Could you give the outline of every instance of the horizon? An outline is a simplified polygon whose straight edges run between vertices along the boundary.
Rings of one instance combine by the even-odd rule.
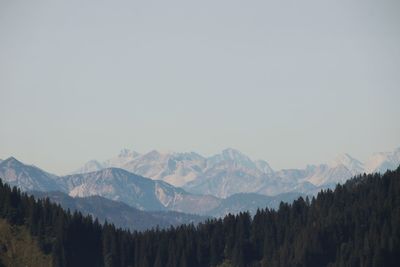
[[[227,147],[234,147],[254,159],[264,159],[276,169],[302,167],[311,162],[328,162],[337,155],[345,152],[362,161],[375,152],[392,150],[400,144],[399,104],[400,94],[400,32],[399,1],[352,1],[324,2],[310,0],[295,2],[258,1],[247,4],[237,1],[205,1],[197,3],[176,0],[166,3],[115,1],[93,2],[44,0],[26,3],[18,0],[0,4],[0,119],[0,159],[11,155],[56,173],[65,173],[78,167],[89,159],[106,159],[128,145],[142,152],[151,150],[194,151],[203,155],[211,155]]]

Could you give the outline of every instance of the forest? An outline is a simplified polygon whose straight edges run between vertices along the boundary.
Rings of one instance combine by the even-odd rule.
[[[0,216],[12,225],[24,226],[37,241],[42,252],[51,256],[53,266],[138,266],[143,267],[186,266],[190,267],[211,266],[263,266],[267,267],[288,266],[400,266],[400,168],[394,171],[387,171],[384,175],[378,174],[360,175],[349,180],[343,185],[337,185],[335,189],[321,191],[317,196],[310,198],[300,198],[291,203],[281,203],[278,209],[259,209],[253,217],[246,212],[217,219],[211,219],[198,225],[184,225],[167,229],[155,229],[142,232],[132,232],[117,228],[111,223],[100,224],[98,220],[75,211],[64,210],[58,205],[51,203],[48,199],[38,200],[0,181]]]

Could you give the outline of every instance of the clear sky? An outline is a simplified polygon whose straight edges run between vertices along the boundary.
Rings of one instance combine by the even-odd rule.
[[[319,0],[285,1],[207,1],[140,1],[58,0],[39,1],[0,0],[0,159],[11,156],[59,174],[75,169],[88,160],[95,158],[101,160],[114,156],[125,146],[141,152],[152,150],[195,151],[209,156],[227,147],[237,148],[254,159],[266,159],[274,169],[297,167],[329,161],[338,153],[347,152],[363,161],[373,152],[391,150],[400,145],[400,0],[359,0],[325,1]]]

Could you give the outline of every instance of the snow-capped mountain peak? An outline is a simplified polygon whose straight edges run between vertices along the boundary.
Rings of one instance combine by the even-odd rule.
[[[23,163],[22,163],[15,158],[15,157],[12,156],[2,161],[3,163],[7,163],[9,165],[23,165]]]
[[[225,159],[241,161],[245,160],[249,160],[249,157],[248,157],[238,150],[231,148],[226,148],[228,149],[224,149],[221,154],[222,154]]]
[[[73,172],[73,174],[78,173],[86,173],[100,170],[104,168],[104,165],[96,160],[91,160],[86,163],[79,169]]]
[[[334,185],[345,181],[355,175],[363,173],[376,171],[383,172],[387,170],[396,168],[400,162],[400,149],[389,152],[375,154],[364,167],[363,163],[346,153],[338,156],[328,164],[323,164],[308,166],[304,169],[274,171],[266,161],[260,160],[254,161],[240,151],[231,148],[227,148],[219,153],[209,157],[204,157],[194,152],[160,152],[156,150],[141,154],[134,151],[125,149],[115,157],[102,163],[91,161],[83,168],[84,172],[111,167],[121,168],[135,174],[155,180],[161,180],[178,187],[182,187],[190,192],[200,194],[209,194],[219,197],[226,197],[236,193],[249,192],[256,192],[271,195],[287,192],[291,190],[303,190],[299,183],[304,183],[318,187],[328,185]]]
[[[366,161],[365,168],[366,172],[370,173],[373,172],[380,172],[382,173],[389,169],[394,169],[399,165],[400,161],[400,147],[390,152],[381,152],[375,153]]]
[[[0,163],[0,177],[6,182],[13,186],[17,186],[24,190],[36,190],[53,189],[58,188],[54,179],[55,175],[46,172],[32,165],[26,165],[21,162],[13,157],[10,157]]]
[[[222,163],[223,164],[235,164],[239,166],[243,166],[249,168],[256,168],[254,163],[249,157],[245,155],[241,152],[235,149],[229,148],[228,148],[224,150],[219,154],[217,154],[207,159],[207,164],[208,168],[212,168],[214,166]]]
[[[337,167],[341,165],[342,165],[348,169],[353,175],[361,173],[364,171],[364,164],[358,160],[346,153],[339,155],[331,162],[330,167]]]
[[[140,153],[136,152],[137,151],[126,149],[126,148],[121,150],[118,156],[120,158],[132,158],[132,159],[140,155]]]

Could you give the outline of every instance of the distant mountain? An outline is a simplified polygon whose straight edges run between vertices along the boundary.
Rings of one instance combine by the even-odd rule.
[[[19,161],[13,157],[10,157],[0,163],[0,177],[6,182],[12,186],[16,186],[25,191],[33,190],[44,191],[49,191],[58,190],[58,186],[55,179],[57,177],[34,166],[24,164]]]
[[[245,155],[238,151],[233,149],[225,149],[222,153],[213,156],[207,159],[206,163],[206,167],[198,178],[184,185],[183,188],[190,192],[201,194],[210,194],[218,197],[225,198],[237,193],[242,193],[257,192],[259,188],[264,187],[269,184],[276,182],[273,175],[273,171],[266,162],[261,161],[255,162]]]
[[[254,162],[258,170],[259,170],[263,173],[268,174],[273,174],[274,172],[274,171],[266,161],[262,160],[257,160]]]
[[[72,173],[73,174],[86,173],[93,172],[101,170],[105,168],[105,165],[101,163],[96,160],[91,160],[86,163],[78,170]]]
[[[74,197],[84,197],[96,195],[104,197],[113,200],[125,202],[131,206],[143,210],[170,210],[200,214],[204,214],[219,204],[219,200],[213,196],[191,194],[180,188],[177,188],[163,181],[153,180],[139,176],[122,169],[114,168],[109,168],[95,172],[57,177],[58,184],[63,185],[63,191]]]
[[[399,165],[400,161],[400,147],[391,152],[382,152],[376,153],[366,161],[365,166],[365,170],[367,173],[378,172],[383,173],[387,171],[385,170],[393,170]]]
[[[100,171],[59,177],[58,179],[58,183],[64,186],[64,192],[69,192],[69,195],[73,197],[85,197],[98,195],[112,200],[125,202],[133,207],[143,210],[166,210],[165,206],[162,205],[155,194],[158,183],[152,180],[135,175],[124,170],[115,168],[109,168]],[[161,190],[164,190],[160,184]]]
[[[178,211],[186,213],[206,215],[219,217],[229,213],[238,213],[242,211],[248,211],[255,212],[257,208],[263,208],[267,207],[274,208],[278,206],[281,201],[291,201],[301,195],[305,195],[297,192],[283,194],[275,196],[268,196],[252,193],[246,193],[234,194],[225,199],[214,197],[210,195],[202,195],[189,193],[182,189],[174,187],[162,181],[149,179],[141,177],[124,170],[115,168],[109,168],[97,172],[67,176],[61,177],[62,183],[67,185],[66,191],[69,191],[71,196],[78,197],[85,197],[93,195],[101,196],[112,200],[121,201],[139,209],[148,211],[151,210]],[[313,190],[317,187],[313,186],[305,191]],[[245,182],[241,184],[244,186]]]
[[[68,209],[72,211],[77,210],[84,214],[88,214],[102,222],[108,221],[123,229],[137,230],[139,231],[146,230],[158,227],[161,228],[166,228],[170,226],[176,226],[182,224],[196,224],[207,219],[204,217],[176,212],[166,211],[168,212],[157,211],[152,212],[139,210],[128,205],[122,202],[114,201],[98,196],[93,196],[81,198],[79,197],[73,198],[66,194],[61,192],[41,192],[35,191],[28,193],[33,195],[37,198],[48,198],[51,202],[59,204],[65,209]]]
[[[186,153],[161,153],[156,150],[143,154],[125,149],[116,157],[101,163],[92,160],[80,169],[80,173],[112,167],[118,167],[133,173],[156,180],[162,180],[175,186],[181,187],[188,192],[196,194],[209,194],[219,198],[225,198],[238,193],[257,193],[272,196],[290,192],[308,193],[315,192],[319,188],[333,187],[336,183],[342,183],[355,175],[367,172],[383,172],[388,169],[394,169],[400,162],[400,148],[391,153],[376,153],[365,165],[348,154],[341,154],[328,164],[310,165],[303,169],[284,170],[274,171],[266,161],[260,160],[252,160],[238,150],[228,148],[217,154],[210,157],[204,157],[194,152]]]
[[[364,164],[362,163],[358,160],[352,157],[349,154],[345,153],[344,154],[337,156],[331,164],[330,164],[332,168],[343,166],[353,175],[355,175],[364,172]]]
[[[309,165],[304,169],[281,170],[275,173],[276,176],[286,181],[294,186],[293,191],[308,193],[319,188],[333,187],[339,183],[343,183],[350,178],[356,175],[364,172],[362,163],[346,154],[339,156],[329,164]],[[287,186],[283,191],[289,192]]]
[[[78,170],[74,171],[73,174],[90,172],[112,167],[121,168],[139,175],[157,180],[163,180],[175,186],[180,186],[196,178],[201,172],[201,170],[206,166],[205,158],[195,153],[161,153],[155,150],[142,155],[134,151],[123,149],[118,156],[101,163],[95,160],[90,161]]]
[[[134,173],[158,180],[162,180],[176,186],[181,186],[188,182],[197,179],[201,174],[206,165],[206,159],[195,153],[161,153],[157,151],[152,151],[134,159],[131,161],[126,163],[120,167]]]
[[[121,150],[118,156],[110,159],[104,162],[103,164],[103,168],[106,167],[120,167],[129,162],[140,156],[140,153],[137,152],[132,150],[124,149],[122,150]]]
[[[131,206],[141,210],[154,211],[173,211],[184,212],[194,214],[205,214],[219,205],[221,200],[213,196],[205,195],[191,194],[180,188],[177,188],[165,182],[142,177],[122,169],[114,168],[103,169],[96,172],[63,176],[58,176],[50,174],[36,167],[24,164],[14,158],[10,158],[0,163],[0,177],[10,185],[19,187],[22,191],[41,191],[45,192],[54,191],[59,191],[68,194],[72,197],[78,197],[101,196],[110,200],[121,201]]]
[[[213,164],[210,168],[206,170],[202,176],[195,180],[184,185],[183,188],[188,191],[199,194],[210,194],[219,197],[225,198],[237,193],[243,193],[256,192],[260,188],[270,184],[273,177],[263,173],[257,169],[250,166],[242,165],[232,161],[221,161]]]
[[[270,196],[274,196],[290,192],[306,194],[317,193],[319,188],[333,187],[338,183],[342,183],[354,176],[357,172],[349,169],[341,163],[334,165],[323,164],[316,166],[309,166],[305,169],[298,169],[262,172],[254,165],[247,162],[247,164],[241,164],[231,160],[226,160],[215,163],[200,177],[195,180],[184,185],[183,187],[186,191],[199,194],[208,194],[224,198],[240,193],[255,193]]]
[[[79,169],[72,172],[71,174],[76,174],[99,171],[103,169],[112,167],[116,168],[120,168],[125,164],[131,161],[137,157],[141,155],[140,154],[132,150],[124,149],[120,151],[120,152],[117,156],[107,160],[104,162],[100,162],[96,160],[91,160],[86,163],[80,168]]]
[[[82,204],[78,199],[85,199],[85,208],[80,209],[92,214],[102,215],[95,207],[99,206],[97,196],[101,198],[124,203],[138,210],[171,212],[172,211],[211,216],[222,216],[227,212],[236,213],[247,210],[251,211],[260,208],[271,207],[272,199],[278,203],[286,198],[282,196],[270,197],[253,194],[242,194],[240,198],[241,203],[234,202],[240,197],[233,195],[225,199],[218,198],[213,196],[189,193],[181,188],[177,188],[163,181],[148,179],[118,168],[109,168],[94,172],[63,176],[52,175],[36,167],[26,165],[11,157],[1,165],[3,171],[1,175],[5,182],[12,181],[15,173],[23,173],[15,184],[25,191],[44,191],[43,195],[47,195],[58,202],[71,209],[79,208]],[[170,221],[169,213],[157,213],[152,215],[161,218],[167,217],[169,223]],[[36,186],[23,186],[32,180]],[[111,209],[110,201],[106,206],[104,210]],[[118,220],[119,214],[111,217],[117,216],[113,221]],[[177,221],[183,220],[179,214]],[[51,191],[60,191],[55,193]],[[124,221],[119,223],[123,225]],[[223,161],[219,161],[221,165]]]
[[[193,152],[185,153],[161,153],[155,150],[144,154],[140,154],[136,152],[124,149],[118,156],[102,163],[95,161],[91,161],[87,163],[75,173],[83,173],[89,171],[99,170],[103,168],[116,167],[121,168],[133,173],[156,180],[162,180],[178,187],[183,187],[193,193],[211,194],[217,197],[226,197],[233,194],[242,192],[247,187],[251,192],[265,183],[268,175],[272,175],[273,171],[267,162],[261,160],[253,161],[248,157],[237,150],[229,148],[224,150],[219,154],[207,158]],[[247,180],[240,179],[243,175]]]
[[[340,155],[328,164],[310,165],[303,169],[286,169],[274,171],[267,162],[260,160],[254,161],[239,151],[232,149],[225,149],[219,154],[207,158],[193,152],[187,153],[162,153],[155,151],[143,154],[128,150],[124,150],[116,157],[102,163],[95,161],[88,162],[82,170],[93,171],[64,176],[57,176],[44,171],[34,166],[26,165],[11,157],[0,162],[0,176],[11,185],[15,185],[25,191],[61,191],[72,197],[78,197],[101,196],[111,200],[123,202],[136,209],[150,211],[173,211],[203,215],[216,215],[243,210],[254,210],[254,201],[257,200],[257,208],[269,205],[270,198],[262,198],[257,195],[276,197],[277,201],[282,200],[285,194],[291,194],[314,195],[322,189],[332,188],[338,183],[342,183],[355,175],[365,172],[377,171],[382,172],[387,169],[392,169],[400,164],[400,148],[390,152],[374,154],[365,164],[347,154]],[[242,205],[231,204],[241,198]],[[107,167],[113,165],[123,166],[121,168]],[[143,177],[141,173],[149,175],[151,179]],[[183,186],[178,188],[176,184]]]
[[[335,166],[324,164],[320,164],[322,165],[315,166],[311,172],[307,172],[306,176],[300,178],[300,181],[305,181],[310,183],[316,186],[320,186],[328,184],[333,184],[342,183],[357,173],[354,173],[342,164]]]
[[[339,155],[334,161],[329,164],[323,164],[316,166],[309,167],[308,171],[305,176],[299,178],[303,181],[307,181],[317,186],[322,187],[330,184],[333,185],[339,183],[343,183],[350,178],[358,174],[367,173],[372,173],[376,172],[383,173],[387,170],[394,170],[400,163],[400,148],[390,152],[383,152],[374,154],[365,164],[347,154]]]

